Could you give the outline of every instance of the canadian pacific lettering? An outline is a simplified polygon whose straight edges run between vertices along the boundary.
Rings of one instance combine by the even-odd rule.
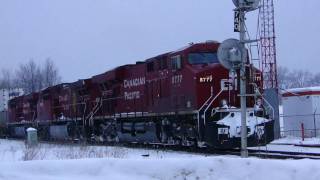
[[[140,86],[145,84],[146,80],[145,82],[145,77],[139,77],[141,78],[137,78],[129,80],[124,80],[124,88],[128,88]]]
[[[140,99],[140,92],[139,91],[136,91],[132,92],[124,92],[124,96],[125,100],[129,100]]]

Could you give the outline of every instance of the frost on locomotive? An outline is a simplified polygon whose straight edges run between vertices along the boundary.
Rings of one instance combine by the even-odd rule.
[[[37,93],[16,98],[10,101],[10,119],[9,128],[12,136],[23,136],[25,127],[33,126],[38,129],[41,137],[45,139],[74,140],[84,140],[97,141],[102,143],[115,142],[130,142],[149,143],[190,146],[206,146],[224,148],[238,147],[240,143],[241,123],[239,107],[240,103],[237,73],[234,77],[229,77],[229,71],[220,65],[217,56],[217,50],[220,44],[214,41],[209,41],[203,43],[191,44],[179,50],[163,54],[135,64],[125,65],[87,79],[71,83],[60,84]],[[257,94],[247,98],[247,122],[249,145],[253,146],[262,143],[270,142],[273,138],[273,121],[263,105],[262,98],[257,93],[262,85],[262,77],[260,71],[253,67],[248,67],[247,82],[247,94]]]

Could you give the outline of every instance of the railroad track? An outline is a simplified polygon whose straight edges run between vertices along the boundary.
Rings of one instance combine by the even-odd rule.
[[[217,155],[221,156],[225,155],[240,156],[240,149],[217,149],[209,148],[187,147],[183,147],[171,145],[155,144],[128,143],[110,143],[106,144],[96,143],[86,143],[85,145],[92,146],[102,146],[121,147],[137,149],[152,150],[171,151],[175,152],[188,153],[203,155],[208,156]],[[320,153],[295,152],[278,151],[249,149],[249,157],[254,157],[264,159],[283,159],[281,160],[290,159],[298,160],[303,159],[307,159],[320,160]],[[75,143],[67,141],[40,141],[40,143],[62,145],[77,146],[85,144],[83,143]],[[23,141],[25,140],[13,138],[9,138],[9,140],[18,140]],[[146,154],[142,156],[147,156]]]
[[[157,146],[156,148],[149,145],[148,147],[144,146],[140,146],[140,147],[136,146],[128,145],[130,146],[125,145],[125,147],[136,148],[147,148],[153,150],[160,150],[158,149],[166,150],[170,150],[183,152],[187,152],[196,154],[209,155],[207,156],[214,155],[225,155],[240,156],[241,154],[240,149],[224,149],[202,148],[189,147],[169,146]],[[294,152],[276,151],[268,150],[264,150],[258,149],[260,150],[248,149],[249,157],[255,157],[263,159],[297,159],[295,160],[304,159],[309,159],[320,160],[320,153],[314,153]]]
[[[320,153],[314,153],[298,152],[294,152],[278,151],[274,151],[256,150],[249,150],[249,154],[253,156],[264,158],[264,157],[270,159],[309,159],[320,160]]]

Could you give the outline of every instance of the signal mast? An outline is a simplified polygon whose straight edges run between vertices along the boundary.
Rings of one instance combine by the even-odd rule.
[[[247,39],[246,35],[245,22],[245,16],[247,12],[256,10],[258,8],[260,0],[233,0],[233,2],[237,8],[235,10],[235,29],[234,27],[235,32],[239,32],[240,36],[240,42],[242,55],[241,57],[240,76],[240,87],[241,109],[241,157],[245,158],[248,157],[247,142],[247,122],[246,118],[247,114],[246,100],[247,96],[246,89],[247,84],[246,75],[246,63],[248,58],[247,49],[246,51],[245,44],[253,42],[251,41],[253,40]]]
[[[260,41],[258,39],[254,40],[251,40],[246,37],[247,30],[246,32],[245,17],[247,12],[258,10],[261,0],[233,0],[234,5],[236,6],[234,18],[234,31],[239,33],[239,40],[235,39],[229,39],[224,41],[220,46],[218,52],[218,57],[220,62],[225,68],[229,69],[231,73],[235,74],[236,71],[240,71],[240,89],[241,111],[241,157],[245,158],[248,157],[247,142],[247,118],[246,120],[247,113],[246,100],[248,95],[246,90],[247,86],[246,72],[246,68],[248,65],[247,58],[248,60],[248,55],[246,47],[246,43],[247,44]],[[263,56],[267,57],[269,53],[264,53]],[[267,66],[267,61],[261,65]],[[270,44],[266,40],[265,43]],[[263,30],[264,33],[268,31]],[[262,45],[263,48],[267,46]]]

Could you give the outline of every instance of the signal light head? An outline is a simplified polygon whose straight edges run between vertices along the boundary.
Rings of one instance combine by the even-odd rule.
[[[246,11],[251,11],[256,10],[259,6],[261,0],[233,0],[234,5],[238,8],[241,9],[245,10]]]

